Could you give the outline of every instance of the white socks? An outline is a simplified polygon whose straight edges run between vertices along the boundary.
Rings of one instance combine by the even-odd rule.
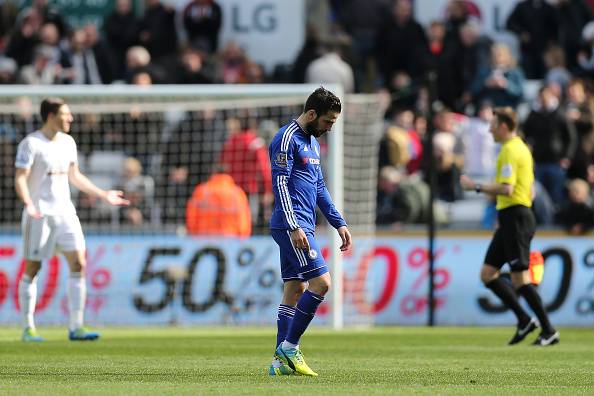
[[[292,349],[297,348],[300,346],[289,342],[286,340],[280,345],[282,345],[282,349]]]
[[[18,296],[23,327],[35,329],[34,320],[34,314],[36,302],[37,290],[37,276],[32,279],[26,274],[23,274],[18,286]]]
[[[67,295],[68,299],[69,319],[69,330],[72,331],[82,327],[83,323],[83,316],[86,298],[86,285],[84,276],[80,272],[76,273],[72,272],[69,277]]]

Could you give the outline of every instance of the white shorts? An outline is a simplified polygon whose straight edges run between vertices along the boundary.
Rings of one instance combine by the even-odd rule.
[[[39,219],[32,218],[23,211],[22,222],[23,246],[24,251],[23,255],[25,259],[33,261],[41,261],[52,257],[59,252],[82,251],[86,248],[84,237],[79,219],[76,214],[55,216],[50,215],[46,215]]]

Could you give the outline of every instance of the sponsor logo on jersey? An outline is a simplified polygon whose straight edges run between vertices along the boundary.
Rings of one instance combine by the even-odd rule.
[[[318,165],[320,164],[320,160],[315,158],[307,157],[302,158],[303,164],[305,164],[309,163],[314,165]]]

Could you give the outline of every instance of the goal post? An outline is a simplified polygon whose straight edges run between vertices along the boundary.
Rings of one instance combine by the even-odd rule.
[[[86,233],[109,236],[127,235],[152,236],[157,235],[184,236],[184,222],[178,215],[185,211],[186,195],[163,185],[166,158],[182,161],[191,161],[189,173],[197,180],[204,180],[211,170],[228,135],[226,121],[247,113],[255,120],[259,134],[266,143],[280,126],[299,115],[308,96],[319,85],[266,84],[262,85],[157,85],[146,87],[123,85],[95,86],[6,86],[2,88],[0,121],[5,131],[11,128],[16,132],[0,134],[1,143],[9,142],[0,152],[2,183],[0,187],[0,234],[19,234],[20,205],[16,204],[11,170],[18,141],[41,125],[37,110],[44,97],[63,97],[70,106],[75,117],[71,132],[77,141],[83,173],[93,175],[92,180],[102,187],[112,187],[113,171],[121,167],[123,155],[136,157],[147,175],[153,179],[152,189],[154,196],[150,201],[141,225],[123,221],[120,213],[88,202],[79,195],[74,197]],[[360,249],[357,236],[371,237],[374,233],[377,163],[377,146],[381,135],[382,117],[378,98],[374,95],[345,95],[340,86],[326,85],[341,99],[343,111],[332,131],[326,136],[324,169],[329,190],[336,207],[344,216],[355,238],[356,249]],[[344,280],[343,256],[338,248],[341,243],[339,236],[331,227],[327,226],[328,259],[333,277],[329,323],[334,329],[341,329],[344,325],[372,323],[371,315],[356,308],[357,303],[344,296]],[[171,144],[172,136],[183,136]]]

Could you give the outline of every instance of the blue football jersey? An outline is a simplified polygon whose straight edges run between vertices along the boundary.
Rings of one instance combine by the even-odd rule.
[[[293,121],[279,129],[269,147],[269,154],[272,171],[272,181],[275,198],[274,208],[270,222],[270,229],[287,229],[291,231],[300,227],[304,229],[314,231],[316,220],[316,205],[318,206],[331,225],[336,229],[347,224],[335,207],[325,184],[320,163],[320,146],[315,137],[308,135],[294,119]]]

